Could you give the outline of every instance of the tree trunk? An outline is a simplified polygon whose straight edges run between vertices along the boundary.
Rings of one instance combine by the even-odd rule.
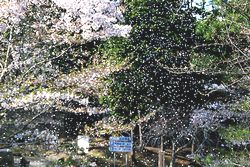
[[[168,167],[175,167],[175,158],[176,160],[175,153],[175,144],[172,140],[172,159],[170,163],[170,166]]]
[[[160,150],[158,154],[158,167],[165,167],[165,162],[164,153],[165,155],[164,150],[164,145],[163,136],[161,136],[161,143]]]
[[[132,165],[136,163],[135,152],[134,148],[134,144],[131,146],[133,147],[132,151],[131,156]],[[131,129],[131,138],[133,141],[133,135],[134,137],[133,130],[133,129]]]
[[[139,132],[139,146],[141,149],[142,145],[142,134],[141,123],[138,124]],[[138,112],[138,117],[140,121],[141,115],[140,117],[140,112]]]

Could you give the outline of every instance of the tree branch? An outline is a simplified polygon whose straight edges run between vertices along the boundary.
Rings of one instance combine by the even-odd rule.
[[[11,134],[11,135],[7,137],[7,139],[11,139],[13,137],[17,134],[22,132],[22,130],[23,132],[25,128],[36,119],[40,116],[47,112],[47,110],[45,110],[39,113],[29,120],[28,121],[22,128],[13,134]]]
[[[13,31],[13,27],[11,27],[10,32],[9,38],[9,42],[8,46],[5,60],[3,65],[0,66],[4,67],[1,69],[3,69],[0,75],[0,81],[2,84],[4,77],[4,76],[7,71],[8,62],[10,53],[11,45],[12,35]]]
[[[51,58],[50,59],[41,61],[37,63],[32,66],[22,75],[21,79],[21,83],[19,84],[22,84],[25,76],[32,70],[39,65],[40,65],[47,62],[51,61],[63,56],[67,51],[70,51],[68,50],[74,46],[72,45],[69,47],[60,54],[58,56]]]

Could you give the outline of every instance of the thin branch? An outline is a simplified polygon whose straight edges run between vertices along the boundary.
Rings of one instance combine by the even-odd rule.
[[[170,73],[179,75],[186,74],[196,73],[199,74],[216,75],[226,75],[230,74],[237,75],[249,75],[250,73],[250,71],[244,72],[246,71],[242,72],[225,71],[213,71],[216,69],[207,68],[209,69],[199,70],[194,70],[187,67],[186,68],[182,68],[174,67],[176,68],[166,66],[159,62],[157,62],[157,65],[166,70]]]
[[[227,35],[230,43],[243,55],[247,57],[248,57],[245,53],[234,44],[230,37],[228,28],[226,26]]]
[[[209,97],[212,93],[216,93],[219,92],[224,93],[227,91],[223,91],[219,89],[218,90],[216,89],[217,90],[212,90],[207,93],[204,93],[198,90],[197,92],[203,96]]]
[[[0,62],[0,67],[2,72],[4,69],[4,65],[3,64],[5,63]]]
[[[229,41],[233,46],[234,47],[243,55],[246,57],[248,57],[249,60],[249,57],[240,49],[235,45],[230,36],[229,33],[228,27],[226,27],[227,36]],[[238,64],[243,72],[245,72],[245,71],[241,64],[239,60],[239,57],[236,58],[237,60],[235,64]]]
[[[10,32],[9,38],[9,42],[6,55],[5,61],[3,67],[3,69],[0,76],[0,82],[3,82],[4,76],[7,71],[8,62],[10,53],[10,50],[12,46],[11,45],[12,35],[13,31],[13,27],[11,27]]]
[[[178,148],[177,148],[175,152],[176,152],[176,154],[180,151],[187,147],[190,143],[189,141],[188,143],[187,143],[184,145]]]
[[[243,13],[238,9],[228,3],[227,3],[223,1],[222,1],[225,5],[230,7],[230,8],[235,10],[240,14],[243,16],[245,16],[248,20],[249,21],[250,21],[250,17],[247,13]]]
[[[210,44],[203,44],[197,45],[193,47],[195,49],[203,47],[217,46],[224,46],[229,44],[221,43],[212,43]]]
[[[46,113],[47,111],[48,110],[44,110],[44,111],[39,113],[32,118],[19,130],[13,134],[7,137],[7,139],[9,139],[13,137],[17,134],[20,133],[25,130],[26,127],[40,116]]]
[[[57,56],[50,59],[41,61],[35,64],[28,69],[23,75],[21,79],[21,83],[20,83],[21,85],[23,81],[25,76],[32,70],[39,65],[40,65],[47,62],[51,61],[63,56],[67,51],[69,51],[70,48],[72,48],[72,45],[69,47],[60,54]]]
[[[219,62],[216,64],[217,66],[221,64],[226,64],[233,63],[231,64],[235,65],[239,63],[243,63],[246,62],[250,60],[250,57],[246,57],[246,59],[244,56],[244,59],[239,60],[239,57],[237,57],[231,60],[228,60]]]

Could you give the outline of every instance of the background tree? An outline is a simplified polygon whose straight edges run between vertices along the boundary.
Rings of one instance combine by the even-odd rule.
[[[190,54],[192,46],[194,42],[194,23],[195,19],[192,15],[192,11],[188,8],[188,4],[186,4],[181,1],[126,1],[127,5],[127,11],[126,15],[128,21],[133,27],[124,52],[125,52],[128,57],[130,65],[129,68],[120,71],[110,79],[111,84],[110,95],[107,99],[110,103],[110,107],[119,115],[125,115],[130,114],[132,117],[137,115],[137,111],[141,111],[143,113],[150,108],[161,103],[174,104],[186,103],[189,95],[191,99],[192,94],[188,88],[186,94],[181,92],[184,87],[177,83],[180,82],[190,81],[190,85],[184,84],[190,88],[192,82],[195,86],[195,79],[190,76],[178,76],[178,74],[169,74],[172,72],[167,68],[176,68],[178,67],[185,68],[189,67]],[[172,85],[178,86],[173,89]]]
[[[210,144],[208,135],[216,133],[219,128],[228,126],[229,122],[233,123],[235,119],[240,120],[245,123],[244,128],[248,119],[242,119],[234,114],[232,110],[241,99],[240,96],[248,97],[248,69],[249,63],[248,59],[249,55],[248,43],[249,36],[244,36],[240,35],[248,25],[246,14],[244,11],[241,15],[236,14],[236,10],[232,10],[232,4],[237,5],[236,2],[224,3],[213,1],[213,11],[208,11],[204,8],[205,2],[201,8],[189,6],[181,1],[126,1],[127,9],[127,20],[133,27],[123,52],[119,52],[119,56],[127,55],[129,64],[126,68],[111,75],[107,80],[108,88],[104,100],[114,114],[121,117],[129,122],[134,118],[140,122],[145,118],[145,133],[150,132],[152,140],[160,141],[159,136],[175,130],[177,134],[164,136],[170,140],[174,138],[178,140],[187,144],[189,138],[193,137],[198,141],[197,145]],[[216,115],[208,126],[203,126],[204,114],[208,116],[211,115]],[[181,129],[176,128],[168,129],[171,121],[176,125],[183,126]],[[161,111],[151,115],[151,119],[146,119],[150,113],[154,113],[160,107],[165,108]],[[199,125],[192,122],[194,117],[202,122]],[[141,115],[144,118],[139,119],[137,115]],[[186,134],[182,133],[184,131],[191,132]],[[164,131],[159,130],[165,126]],[[202,15],[197,17],[197,12]],[[244,85],[240,82],[244,80]],[[199,133],[203,131],[209,133]],[[198,138],[204,135],[204,138]],[[228,8],[224,7],[228,4]],[[183,136],[179,138],[176,136]]]
[[[230,83],[234,85],[236,84],[246,82],[246,87],[248,90],[246,75],[250,74],[248,69],[249,63],[249,15],[248,17],[249,9],[249,2],[242,0],[244,1],[213,1],[213,9],[206,17],[202,19],[197,22],[196,32],[199,37],[199,39],[194,50],[192,64],[197,70],[206,71],[210,73],[219,73],[223,74],[225,80],[230,86]]]

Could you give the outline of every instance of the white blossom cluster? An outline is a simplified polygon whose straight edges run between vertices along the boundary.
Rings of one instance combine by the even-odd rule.
[[[193,126],[197,127],[211,130],[216,129],[222,126],[220,125],[228,121],[237,122],[244,122],[249,119],[249,114],[247,113],[240,113],[232,112],[227,109],[222,107],[223,108],[219,109],[217,107],[216,111],[206,109],[202,108],[203,109],[197,109],[193,111],[190,122]]]
[[[59,100],[72,100],[76,101],[81,104],[87,106],[88,104],[88,99],[86,98],[80,98],[80,97],[73,94],[67,93],[53,92],[42,90],[44,91],[39,91],[35,93],[28,94],[28,95],[16,98],[12,98],[10,102],[3,101],[0,106],[6,109],[17,108],[22,108],[25,106],[33,105],[35,103],[45,103],[49,104],[55,102],[59,102]]]
[[[213,112],[203,109],[199,110],[195,110],[192,116],[191,117],[191,122],[194,126],[206,128],[211,128],[216,125],[216,126],[220,123],[216,116],[218,115],[217,113]]]
[[[25,1],[17,2],[19,1],[2,1],[0,4],[0,18],[3,19],[9,19],[7,20],[13,23],[16,23],[20,21],[20,18],[22,18],[27,6],[27,2]],[[0,32],[6,29],[6,24],[3,24],[1,20],[0,28]]]
[[[51,28],[51,31],[66,31],[72,33],[76,33],[81,35],[83,41],[91,41],[97,39],[105,39],[114,36],[119,36],[126,37],[131,30],[131,26],[127,25],[121,25],[124,21],[123,14],[119,7],[120,3],[119,1],[101,0],[74,0],[70,1],[62,0],[52,0],[52,3],[55,3],[56,6],[62,8],[66,10],[65,12],[61,12],[61,16],[59,20],[55,20],[49,16],[43,19],[51,20],[52,19],[54,24]],[[21,18],[23,18],[26,11],[29,5],[33,4],[38,5],[42,5],[47,2],[44,0],[36,1],[38,0],[20,0],[22,1],[15,0],[0,3],[0,16],[1,20],[6,20],[0,22],[0,33],[7,29],[10,24],[16,24],[20,22]],[[59,40],[56,38],[67,38],[63,35],[59,37],[53,33],[51,40]]]
[[[79,96],[78,92],[90,92],[94,94],[97,93],[97,87],[98,83],[102,77],[109,74],[113,70],[103,69],[94,68],[92,69],[88,69],[83,73],[76,74],[72,75],[63,75],[59,78],[54,81],[53,84],[58,90],[52,90],[44,88],[43,90],[33,91],[29,93],[25,93],[21,95],[18,93],[19,89],[15,87],[13,89],[9,89],[2,93],[0,93],[0,108],[9,110],[14,109],[22,108],[26,110],[30,110],[32,109],[39,110],[47,106],[54,106],[59,110],[63,110],[71,112],[86,112],[90,114],[94,114],[104,112],[101,108],[89,106],[89,101],[88,97],[82,97],[81,94]],[[78,108],[71,107],[66,105],[67,103],[72,101],[80,105]],[[71,87],[74,86],[69,92],[61,91],[57,91],[66,87]],[[3,95],[10,95],[7,97]]]
[[[22,18],[24,18],[25,11],[27,10],[28,5],[33,4],[37,4],[41,1],[37,0],[1,0],[0,5],[0,32],[2,32],[6,30],[10,25],[16,24],[20,22]]]
[[[49,106],[58,105],[61,100],[69,101],[72,100],[86,106],[84,98],[67,93],[61,93],[58,91],[35,91],[39,83],[47,85],[46,79],[56,78],[52,84],[59,89],[64,88],[68,86],[77,85],[75,89],[79,89],[79,92],[92,90],[95,83],[101,77],[111,72],[110,70],[100,71],[96,72],[95,70],[86,76],[82,75],[76,77],[65,75],[65,77],[57,78],[61,74],[57,65],[53,64],[51,60],[57,56],[61,56],[54,51],[52,56],[48,53],[55,43],[62,45],[67,43],[67,32],[76,33],[82,37],[81,42],[99,39],[104,39],[113,36],[127,36],[132,26],[120,24],[125,20],[119,7],[120,1],[102,0],[72,0],[74,1],[54,0],[49,1],[41,0],[8,0],[0,2],[0,36],[4,49],[1,50],[6,56],[1,57],[0,63],[1,67],[0,71],[5,70],[7,71],[2,78],[4,82],[10,82],[11,87],[6,85],[0,93],[0,108],[9,110],[10,109],[24,108],[29,109],[33,106],[37,106],[44,105]],[[2,33],[9,29],[12,37],[4,37]],[[59,34],[60,40],[52,38]],[[88,112],[92,114],[92,108],[87,108]],[[59,18],[50,13],[60,14]],[[25,17],[34,17],[31,21]],[[10,50],[9,54],[6,54],[9,46]],[[27,91],[22,92],[21,89],[27,89]],[[36,8],[35,10],[31,10],[32,6]],[[65,10],[60,10],[61,7]],[[25,33],[22,37],[23,31]],[[96,110],[94,107],[93,112]],[[65,34],[60,32],[66,32]]]
[[[14,137],[15,140],[20,141],[24,140],[26,142],[33,142],[42,141],[46,144],[50,144],[54,145],[58,144],[58,135],[53,133],[53,132],[47,129],[41,131],[37,129],[33,130],[35,131],[28,130],[21,133],[16,134]]]
[[[62,16],[60,20],[56,26],[59,28],[65,29],[72,32],[80,32],[83,39],[87,40],[100,39],[104,39],[108,37],[115,36],[121,36],[126,37],[130,30],[131,30],[131,26],[127,25],[120,25],[119,23],[123,22],[124,20],[122,12],[119,8],[119,1],[101,0],[74,0],[70,1],[64,0],[53,0],[58,6],[67,10]],[[72,20],[76,19],[76,21]]]
[[[219,85],[214,83],[210,85],[204,85],[205,90],[225,90],[225,92],[227,88],[222,84]]]

